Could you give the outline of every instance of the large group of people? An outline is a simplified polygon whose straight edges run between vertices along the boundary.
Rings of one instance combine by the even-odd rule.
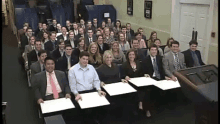
[[[46,100],[55,99],[62,97],[74,97],[76,101],[80,100],[82,91],[96,90],[101,95],[107,95],[101,88],[106,84],[120,82],[122,78],[124,83],[129,83],[130,78],[141,77],[147,75],[156,80],[171,80],[175,81],[178,79],[174,76],[173,72],[186,68],[204,65],[200,52],[197,48],[198,44],[197,41],[191,40],[189,43],[189,49],[180,53],[179,42],[169,37],[165,48],[161,50],[161,41],[158,37],[156,31],[151,32],[149,39],[146,38],[142,28],[138,28],[137,33],[133,30],[130,23],[123,25],[121,23],[118,19],[114,25],[110,18],[98,25],[97,18],[95,18],[91,21],[90,19],[85,25],[85,21],[82,18],[79,23],[67,21],[65,26],[58,23],[54,18],[51,25],[47,25],[46,23],[39,23],[36,31],[34,31],[29,27],[28,23],[25,23],[23,29],[20,29],[18,34],[21,45],[21,52],[24,62],[24,66],[25,70],[31,70],[31,86],[34,92],[37,103],[41,103]],[[135,106],[138,106],[138,109],[144,111],[147,117],[151,116],[152,103],[151,99],[152,89],[146,88],[138,91],[137,95],[130,96],[134,102],[130,102]],[[118,98],[117,100],[113,100],[117,105]]]

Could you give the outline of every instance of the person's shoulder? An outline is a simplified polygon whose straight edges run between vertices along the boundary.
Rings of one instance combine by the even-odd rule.
[[[165,53],[164,56],[165,57],[166,57],[170,56],[171,52],[170,50],[169,52]]]
[[[69,71],[73,71],[79,68],[79,63],[76,64],[69,69]]]
[[[39,65],[39,61],[35,61],[37,62],[32,63],[30,67],[35,67],[38,63]]]
[[[46,71],[42,71],[42,72],[37,73],[36,72],[35,77],[42,77],[42,75],[46,74]]]
[[[62,71],[58,70],[54,70],[55,73],[58,74],[66,74]]]

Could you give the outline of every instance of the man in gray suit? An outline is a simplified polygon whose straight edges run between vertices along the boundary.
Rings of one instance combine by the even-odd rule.
[[[173,74],[173,72],[177,71],[181,69],[185,69],[186,68],[185,63],[184,54],[180,53],[179,50],[179,42],[177,41],[173,41],[171,44],[171,51],[165,54],[164,53],[163,62],[163,67],[165,71],[165,74],[169,77],[174,81],[178,80],[177,79]]]
[[[37,73],[44,71],[45,71],[45,68],[44,61],[47,56],[47,51],[46,50],[42,50],[38,52],[38,61],[33,63],[33,65],[32,63],[30,67],[31,71],[31,77],[32,77]]]
[[[62,97],[71,98],[70,92],[71,93],[68,81],[67,82],[67,77],[66,77],[64,72],[56,70],[54,70],[55,68],[55,61],[53,58],[49,57],[48,57],[46,58],[45,59],[45,69],[47,70],[36,74],[33,76],[31,81],[34,93],[38,104],[42,103],[45,101],[43,100],[48,100],[62,98]]]

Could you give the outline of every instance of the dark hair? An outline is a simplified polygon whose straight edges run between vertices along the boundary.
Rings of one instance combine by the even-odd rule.
[[[191,40],[189,43],[189,45],[196,44],[194,45],[198,45],[198,42],[194,40]]]
[[[130,23],[126,23],[126,27],[128,24],[131,25]]]
[[[92,23],[91,19],[90,21],[89,19],[87,22],[87,25],[89,21],[90,22]]]
[[[125,24],[124,26],[123,24],[121,27],[122,30],[122,28],[126,28]]]
[[[150,44],[149,50],[149,52],[151,48],[156,48],[158,51],[158,48],[156,44],[152,44],[151,46]]]
[[[135,59],[134,60],[138,59],[137,58],[137,54],[135,49],[133,48],[132,48],[128,50],[126,54],[126,59],[128,63],[130,62],[129,59],[129,54],[130,52],[134,52],[135,56]]]
[[[141,36],[141,33],[139,32],[135,32],[134,36],[136,37],[139,33]]]
[[[155,43],[155,41],[159,40],[161,44],[161,40],[157,38],[156,39],[155,38],[153,42]]]
[[[54,18],[53,17],[52,21],[54,20],[58,21]]]
[[[43,34],[43,36],[45,32],[48,36],[48,39],[50,39],[50,35],[48,31],[44,31]],[[44,44],[45,40],[44,35],[41,40]]]
[[[55,30],[54,32],[53,30],[51,33],[50,31],[50,36],[53,34],[57,35],[56,34]]]
[[[103,35],[101,34],[99,35],[97,35],[97,41],[99,37],[102,36],[103,39]]]
[[[72,46],[70,44],[66,44],[64,48],[65,50],[67,46],[68,47],[71,47],[72,50]]]
[[[79,56],[79,58],[83,58],[81,57],[85,56],[89,57],[89,53],[86,51],[82,51]]]
[[[169,44],[170,40],[173,40],[174,42],[174,38],[171,37],[167,39],[167,43],[166,44],[169,48],[170,46],[169,47],[170,42]]]
[[[29,26],[26,30],[28,31],[30,28],[33,32],[33,29],[30,27]]]
[[[93,31],[92,28],[88,28],[87,31],[88,32],[90,30],[92,30],[93,33]]]
[[[63,28],[67,29],[66,28],[65,26],[62,26],[61,29]]]
[[[179,47],[179,42],[175,40],[176,41],[171,42],[171,45],[170,45],[172,48],[172,44],[178,44]]]
[[[59,46],[61,43],[65,43],[63,39],[60,39],[58,42]]]
[[[45,50],[40,50],[38,53],[39,58],[41,55],[41,54],[46,53],[48,52]]]
[[[41,40],[35,40],[34,44],[36,44],[36,42],[40,42],[41,44]]]
[[[54,65],[55,63],[55,62],[54,58],[53,58],[49,56],[47,56],[44,61],[45,65],[47,60],[51,60],[54,61]]]
[[[119,28],[121,28],[121,21],[120,20],[116,20],[115,25],[115,27],[117,27],[116,24],[118,21],[120,23]]]
[[[131,40],[131,44],[133,44],[133,41],[136,40],[138,41],[139,44],[139,42],[138,39],[135,38]]]

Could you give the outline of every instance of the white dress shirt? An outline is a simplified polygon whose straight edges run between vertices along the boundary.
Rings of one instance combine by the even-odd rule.
[[[70,43],[73,49],[74,48],[75,48],[74,42],[75,41],[70,39]]]
[[[78,91],[92,90],[92,89],[96,88],[96,90],[100,90],[100,81],[97,73],[95,69],[92,65],[88,64],[87,65],[85,68],[81,67],[81,66],[78,62],[76,65],[72,66],[69,70],[68,76],[70,88],[74,95],[78,94]]]

